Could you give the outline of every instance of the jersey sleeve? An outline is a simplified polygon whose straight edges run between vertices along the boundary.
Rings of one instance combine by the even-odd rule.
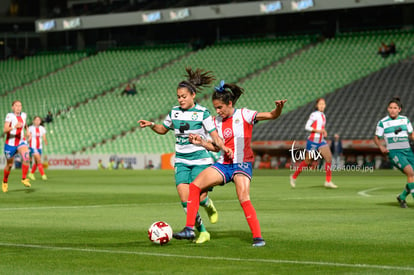
[[[305,130],[311,132],[313,131],[312,125],[316,119],[315,115],[316,114],[312,113],[307,121],[305,126]]]
[[[209,133],[214,132],[212,131],[216,130],[215,124],[211,116],[209,116],[204,119],[203,120],[203,126],[205,130]]]
[[[242,113],[243,118],[247,123],[251,124],[255,124],[257,121],[256,122],[256,117],[258,112],[254,110],[251,110],[243,108],[241,111]]]
[[[171,117],[171,111],[166,117],[164,120],[163,125],[166,129],[174,130],[173,129],[173,125]]]
[[[413,128],[411,123],[407,118],[407,131],[410,135],[413,131]]]
[[[12,115],[11,114],[7,114],[5,120],[5,122],[12,122]]]
[[[41,126],[40,125],[41,129],[42,132],[41,135],[42,136],[47,133],[47,131],[45,127]]]
[[[384,129],[382,121],[379,121],[377,125],[375,135],[381,138],[382,136],[383,138],[384,133]]]

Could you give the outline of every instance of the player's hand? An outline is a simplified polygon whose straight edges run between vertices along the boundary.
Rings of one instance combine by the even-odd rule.
[[[380,146],[380,149],[383,154],[388,154],[389,152],[389,150],[384,146]]]
[[[139,120],[138,122],[141,128],[144,128],[148,126],[150,126],[153,124],[149,121],[143,120]]]
[[[326,129],[322,130],[322,133],[325,138],[329,135],[328,134],[326,130],[324,130]]]
[[[283,99],[285,100],[279,100],[275,101],[275,104],[277,108],[283,108],[285,103],[287,102],[287,99]]]
[[[233,150],[229,148],[225,146],[224,145],[223,150],[227,156],[231,159],[233,159],[234,155],[233,151],[231,151]]]
[[[203,140],[202,139],[200,135],[196,134],[191,134],[190,133],[189,138],[190,143],[197,145],[202,145]]]

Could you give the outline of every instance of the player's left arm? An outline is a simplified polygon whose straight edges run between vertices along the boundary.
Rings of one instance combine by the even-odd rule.
[[[285,100],[279,100],[275,101],[276,108],[269,112],[261,112],[257,113],[256,118],[257,121],[266,120],[273,120],[277,118],[281,115],[284,105],[287,101],[287,99],[283,99]]]
[[[45,135],[44,133],[42,137],[43,139],[44,143],[47,147],[48,143],[46,136],[46,132]]]

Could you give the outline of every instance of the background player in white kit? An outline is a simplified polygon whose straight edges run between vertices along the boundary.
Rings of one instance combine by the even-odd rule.
[[[325,161],[326,180],[324,186],[327,188],[338,188],[335,184],[331,182],[331,178],[332,170],[331,171],[332,154],[329,146],[325,139],[327,136],[327,132],[325,128],[326,123],[326,119],[324,111],[326,107],[326,103],[324,98],[317,98],[315,105],[315,110],[310,116],[304,129],[310,133],[307,139],[306,147],[307,153],[304,160],[300,163],[293,175],[290,176],[290,184],[292,188],[296,188],[296,180],[300,173],[302,172],[303,168],[309,166],[312,160],[311,155],[316,156],[310,152],[318,151]]]
[[[46,129],[41,125],[42,119],[38,116],[33,118],[33,123],[28,129],[31,135],[31,139],[29,140],[29,144],[30,156],[34,158],[34,162],[33,162],[31,171],[28,176],[32,180],[36,180],[34,174],[37,168],[38,168],[42,178],[42,180],[47,180],[47,177],[44,171],[43,166],[41,159],[42,153],[42,143],[44,142],[45,145],[47,145],[46,133]]]
[[[15,100],[12,104],[12,108],[13,112],[6,115],[4,127],[3,131],[6,135],[4,150],[4,153],[7,161],[4,170],[4,175],[2,185],[2,192],[8,192],[8,178],[13,165],[14,160],[14,156],[18,153],[22,156],[22,181],[23,185],[27,187],[31,187],[30,181],[26,178],[29,168],[30,160],[29,155],[29,151],[25,135],[25,128],[27,131],[27,126],[26,122],[27,116],[25,112],[21,112],[22,108],[22,104],[19,100]],[[30,139],[30,134],[31,133],[27,132],[27,138]]]

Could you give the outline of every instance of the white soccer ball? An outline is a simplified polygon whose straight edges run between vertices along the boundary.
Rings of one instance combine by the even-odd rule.
[[[168,243],[172,238],[173,232],[171,226],[165,222],[161,221],[156,221],[158,222],[155,222],[149,227],[148,232],[148,236],[150,241],[156,244],[158,244],[163,245]]]

